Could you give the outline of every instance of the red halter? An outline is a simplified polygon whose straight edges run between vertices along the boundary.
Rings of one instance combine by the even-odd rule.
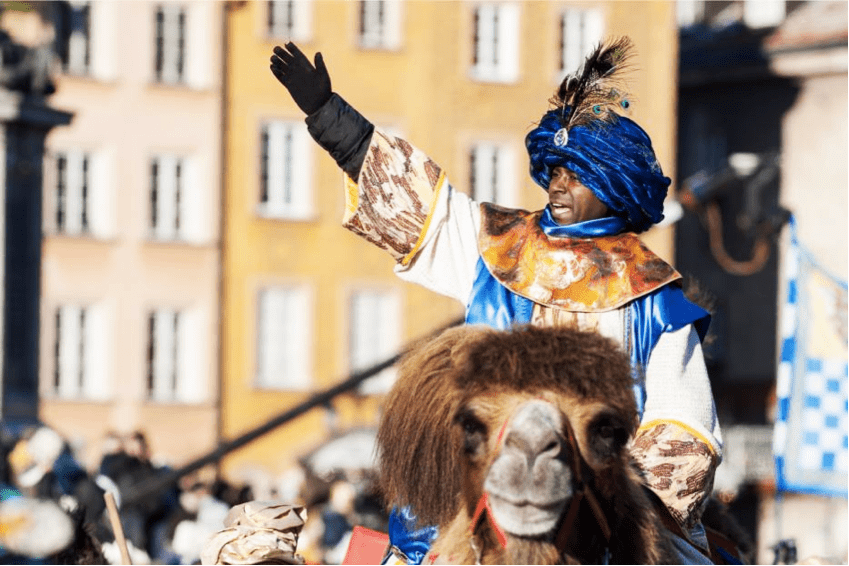
[[[575,490],[555,539],[555,546],[561,554],[566,550],[569,537],[577,517],[582,500],[586,500],[606,541],[609,542],[612,534],[608,522],[599,502],[590,485],[583,480],[582,469],[585,464],[579,450],[571,424],[568,418],[564,416],[567,442],[572,454],[570,468],[574,476]],[[503,530],[498,526],[489,503],[488,493],[484,491],[479,500],[469,528],[469,533],[474,539],[474,534],[485,511],[498,541],[502,548],[506,549],[507,543],[507,537]],[[499,451],[502,444],[508,422],[506,419],[498,435]],[[479,553],[479,549],[474,550]]]

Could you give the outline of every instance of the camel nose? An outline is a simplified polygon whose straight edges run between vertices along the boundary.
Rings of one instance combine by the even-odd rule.
[[[517,410],[505,433],[504,446],[506,450],[514,451],[524,455],[528,461],[528,467],[532,468],[535,460],[539,458],[553,459],[558,457],[562,450],[562,415],[551,403],[539,400],[535,400],[526,403]]]

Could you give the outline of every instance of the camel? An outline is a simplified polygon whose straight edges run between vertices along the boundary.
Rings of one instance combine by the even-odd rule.
[[[662,527],[662,502],[643,484],[641,471],[627,448],[639,424],[633,392],[630,360],[615,343],[597,334],[566,328],[519,327],[507,332],[468,326],[452,329],[412,351],[401,364],[398,380],[386,401],[378,435],[381,490],[390,506],[410,506],[421,524],[438,525],[439,533],[423,563],[596,563],[652,564],[674,562],[670,532]]]

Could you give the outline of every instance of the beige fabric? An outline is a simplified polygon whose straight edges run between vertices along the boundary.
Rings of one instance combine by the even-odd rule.
[[[645,472],[647,485],[661,498],[674,518],[686,529],[692,528],[700,521],[704,506],[713,488],[713,480],[718,458],[705,438],[686,426],[672,421],[650,423],[639,430],[631,448],[632,454]]]
[[[343,220],[343,226],[370,242],[390,253],[397,262],[407,262],[418,247],[429,217],[428,213],[434,194],[443,179],[441,169],[424,154],[405,141],[375,130],[370,147],[360,173],[358,186],[346,177],[346,211]]]
[[[252,501],[232,508],[224,522],[226,528],[212,536],[201,553],[201,561],[203,565],[220,564],[303,563],[295,555],[299,533],[305,524],[307,513],[303,506],[264,501]]]

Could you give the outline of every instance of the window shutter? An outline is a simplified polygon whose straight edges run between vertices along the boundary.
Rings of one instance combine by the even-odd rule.
[[[178,362],[179,366],[176,396],[179,401],[187,403],[201,403],[207,399],[207,391],[206,382],[207,374],[202,345],[204,341],[203,329],[204,325],[200,324],[201,314],[195,309],[181,310],[178,340]]]
[[[305,123],[301,122],[291,125],[292,137],[291,158],[289,162],[291,173],[288,177],[291,181],[292,200],[291,205],[291,212],[294,216],[301,217],[309,215],[312,210],[312,155],[313,143]]]
[[[178,212],[176,199],[177,183],[177,163],[178,159],[173,156],[160,155],[154,159],[158,162],[157,170],[155,211],[156,223],[154,227],[154,236],[159,239],[173,239],[176,235],[176,228],[175,224]]]
[[[582,33],[582,16],[580,11],[576,10],[566,10],[563,15],[562,31],[563,37],[562,70],[566,73],[573,73],[577,71],[582,63],[582,59],[581,52],[583,48]]]
[[[396,353],[399,346],[400,326],[400,307],[397,295],[393,293],[364,291],[353,294],[352,298],[351,327],[351,342],[352,346],[351,359],[352,370],[360,371],[379,363]],[[394,382],[397,372],[392,366],[365,381],[360,388],[361,394],[377,394],[386,393]]]
[[[181,229],[185,239],[195,243],[203,243],[209,240],[209,196],[211,192],[205,181],[207,177],[202,173],[205,169],[199,166],[198,158],[186,158],[182,160],[183,166],[183,173],[181,207]]]
[[[81,308],[74,305],[65,305],[59,308],[60,321],[59,325],[59,374],[58,395],[63,398],[76,398],[79,393],[79,377],[81,369],[80,362],[80,346],[81,342],[80,321]]]
[[[174,392],[173,386],[174,372],[178,369],[175,365],[174,353],[175,343],[174,320],[175,314],[173,310],[163,309],[155,311],[153,315],[154,324],[153,329],[154,350],[153,365],[153,390],[150,395],[154,400],[163,401],[172,400]]]
[[[496,197],[493,182],[495,170],[493,166],[494,162],[497,162],[497,155],[493,146],[488,144],[479,144],[473,147],[472,154],[472,163],[474,179],[474,185],[472,188],[472,198],[477,202],[494,202]]]
[[[309,296],[303,289],[293,289],[287,293],[286,310],[287,316],[284,321],[285,333],[286,366],[285,383],[288,388],[300,390],[308,389],[310,385],[309,366],[310,349],[308,339],[311,334],[308,312],[309,308]]]
[[[86,309],[86,320],[84,330],[84,371],[85,379],[83,385],[84,398],[94,400],[105,400],[111,396],[110,362],[111,344],[112,335],[109,328],[109,314],[103,304],[97,304]]]
[[[101,238],[107,238],[114,235],[116,226],[115,218],[113,156],[112,152],[106,151],[99,151],[90,155],[89,221],[92,234]]]
[[[91,33],[92,72],[98,80],[109,81],[116,79],[117,71],[118,43],[117,39],[118,21],[118,5],[116,1],[110,0],[100,0],[91,3],[90,11]]]
[[[292,35],[294,39],[304,42],[312,39],[313,19],[313,4],[312,0],[294,0],[293,13],[295,18]]]
[[[509,4],[499,5],[496,9],[498,13],[497,29],[498,39],[496,47],[498,62],[498,78],[505,81],[514,81],[518,78],[519,56],[519,36],[520,14],[519,6],[513,2]]]
[[[402,16],[403,5],[401,0],[386,0],[384,3],[384,23],[383,27],[384,41],[384,47],[388,49],[396,49],[400,48],[401,44],[403,21]]]
[[[581,63],[585,58],[603,39],[604,35],[604,17],[602,11],[597,9],[594,9],[585,11],[584,16],[584,43],[581,56]]]
[[[268,138],[268,165],[267,169],[268,179],[266,213],[274,215],[282,215],[285,172],[286,150],[284,145],[285,133],[284,123],[279,122],[272,122],[267,125]]]
[[[185,9],[187,21],[187,38],[184,56],[187,68],[186,76],[188,85],[197,89],[206,89],[211,87],[212,72],[211,67],[216,61],[216,57],[209,55],[215,51],[211,47],[211,39],[210,34],[213,27],[213,11],[218,5],[213,2],[190,2]]]
[[[496,149],[499,157],[497,165],[495,202],[500,205],[510,207],[514,207],[518,206],[516,199],[515,164],[514,155],[511,149],[507,146],[501,146]]]
[[[82,187],[84,179],[83,170],[83,162],[84,156],[82,152],[77,150],[71,150],[66,153],[65,172],[64,223],[64,232],[72,234],[79,234],[82,229]]]
[[[262,387],[273,387],[279,380],[279,373],[281,369],[281,361],[284,356],[283,333],[283,320],[285,316],[285,297],[279,290],[267,289],[260,294],[258,361],[258,384]]]
[[[491,5],[482,5],[477,8],[476,15],[477,30],[476,37],[477,42],[476,61],[477,66],[481,74],[493,73],[495,61],[495,53],[493,52],[495,41],[495,7]]]

